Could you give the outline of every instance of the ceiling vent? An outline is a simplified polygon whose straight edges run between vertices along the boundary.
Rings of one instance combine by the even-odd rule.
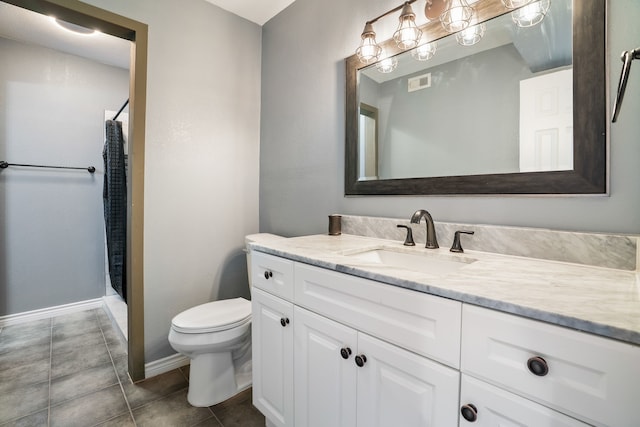
[[[422,75],[414,77],[408,79],[408,92],[412,92],[428,88],[431,86],[431,73],[427,73]]]

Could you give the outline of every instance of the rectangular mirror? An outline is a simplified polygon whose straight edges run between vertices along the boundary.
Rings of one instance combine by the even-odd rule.
[[[386,42],[382,47],[397,64],[387,73],[382,62],[368,66],[361,64],[355,55],[347,59],[346,195],[383,194],[606,194],[605,3],[586,0],[551,0],[545,19],[534,27],[522,28],[515,25],[511,14],[499,0],[485,0],[473,4],[482,26],[482,38],[468,47],[472,39],[465,33],[445,35],[438,21],[424,25],[422,42],[430,41],[431,50],[425,55],[415,51],[400,52],[393,42]]]

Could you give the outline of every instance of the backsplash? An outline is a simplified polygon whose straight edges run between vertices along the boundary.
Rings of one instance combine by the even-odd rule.
[[[453,241],[454,232],[458,230],[475,231],[473,236],[462,235],[462,245],[464,249],[549,260],[566,262],[624,270],[636,270],[638,236],[633,236],[559,231],[533,228],[448,223],[435,221],[436,233],[440,247],[450,247]],[[342,215],[342,233],[347,234],[403,241],[407,231],[395,227],[399,224],[410,225],[408,218],[404,219]],[[416,245],[424,245],[426,238],[425,223],[411,225]]]

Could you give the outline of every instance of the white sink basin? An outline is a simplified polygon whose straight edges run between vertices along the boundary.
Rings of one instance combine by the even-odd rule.
[[[347,256],[355,259],[385,266],[409,270],[434,275],[443,275],[455,272],[477,260],[472,258],[461,256],[452,256],[440,254],[414,254],[386,249],[375,249],[348,255]]]

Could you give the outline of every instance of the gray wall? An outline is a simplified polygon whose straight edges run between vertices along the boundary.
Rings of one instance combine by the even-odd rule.
[[[172,317],[187,308],[214,300],[242,295],[249,297],[244,248],[244,236],[258,231],[258,183],[260,104],[261,28],[202,0],[86,0],[91,4],[147,24],[149,28],[145,169],[144,282],[145,360],[150,362],[175,353],[166,340]]]
[[[621,116],[611,129],[611,195],[605,197],[344,197],[344,110],[345,76],[343,59],[355,51],[365,22],[398,4],[389,0],[355,0],[347,2],[336,0],[298,0],[263,27],[263,47],[260,200],[260,230],[289,236],[327,232],[327,213],[342,213],[407,218],[418,208],[428,209],[436,220],[445,221],[540,227],[556,229],[632,233],[640,233],[640,145],[637,135],[636,124],[640,108],[640,72],[632,71]],[[610,68],[609,87],[613,99],[621,64],[619,59],[620,51],[637,47],[640,40],[640,4],[635,0],[609,1],[608,40]],[[397,23],[396,19],[387,18],[375,24],[380,40],[391,36]]]
[[[82,167],[95,166],[97,170],[93,176],[86,171],[73,171],[11,167],[0,171],[0,316],[96,298],[105,294],[103,216],[102,193],[103,167],[102,153],[105,109],[117,109],[128,98],[129,72],[56,51],[0,38],[0,159],[13,163],[78,166]]]

